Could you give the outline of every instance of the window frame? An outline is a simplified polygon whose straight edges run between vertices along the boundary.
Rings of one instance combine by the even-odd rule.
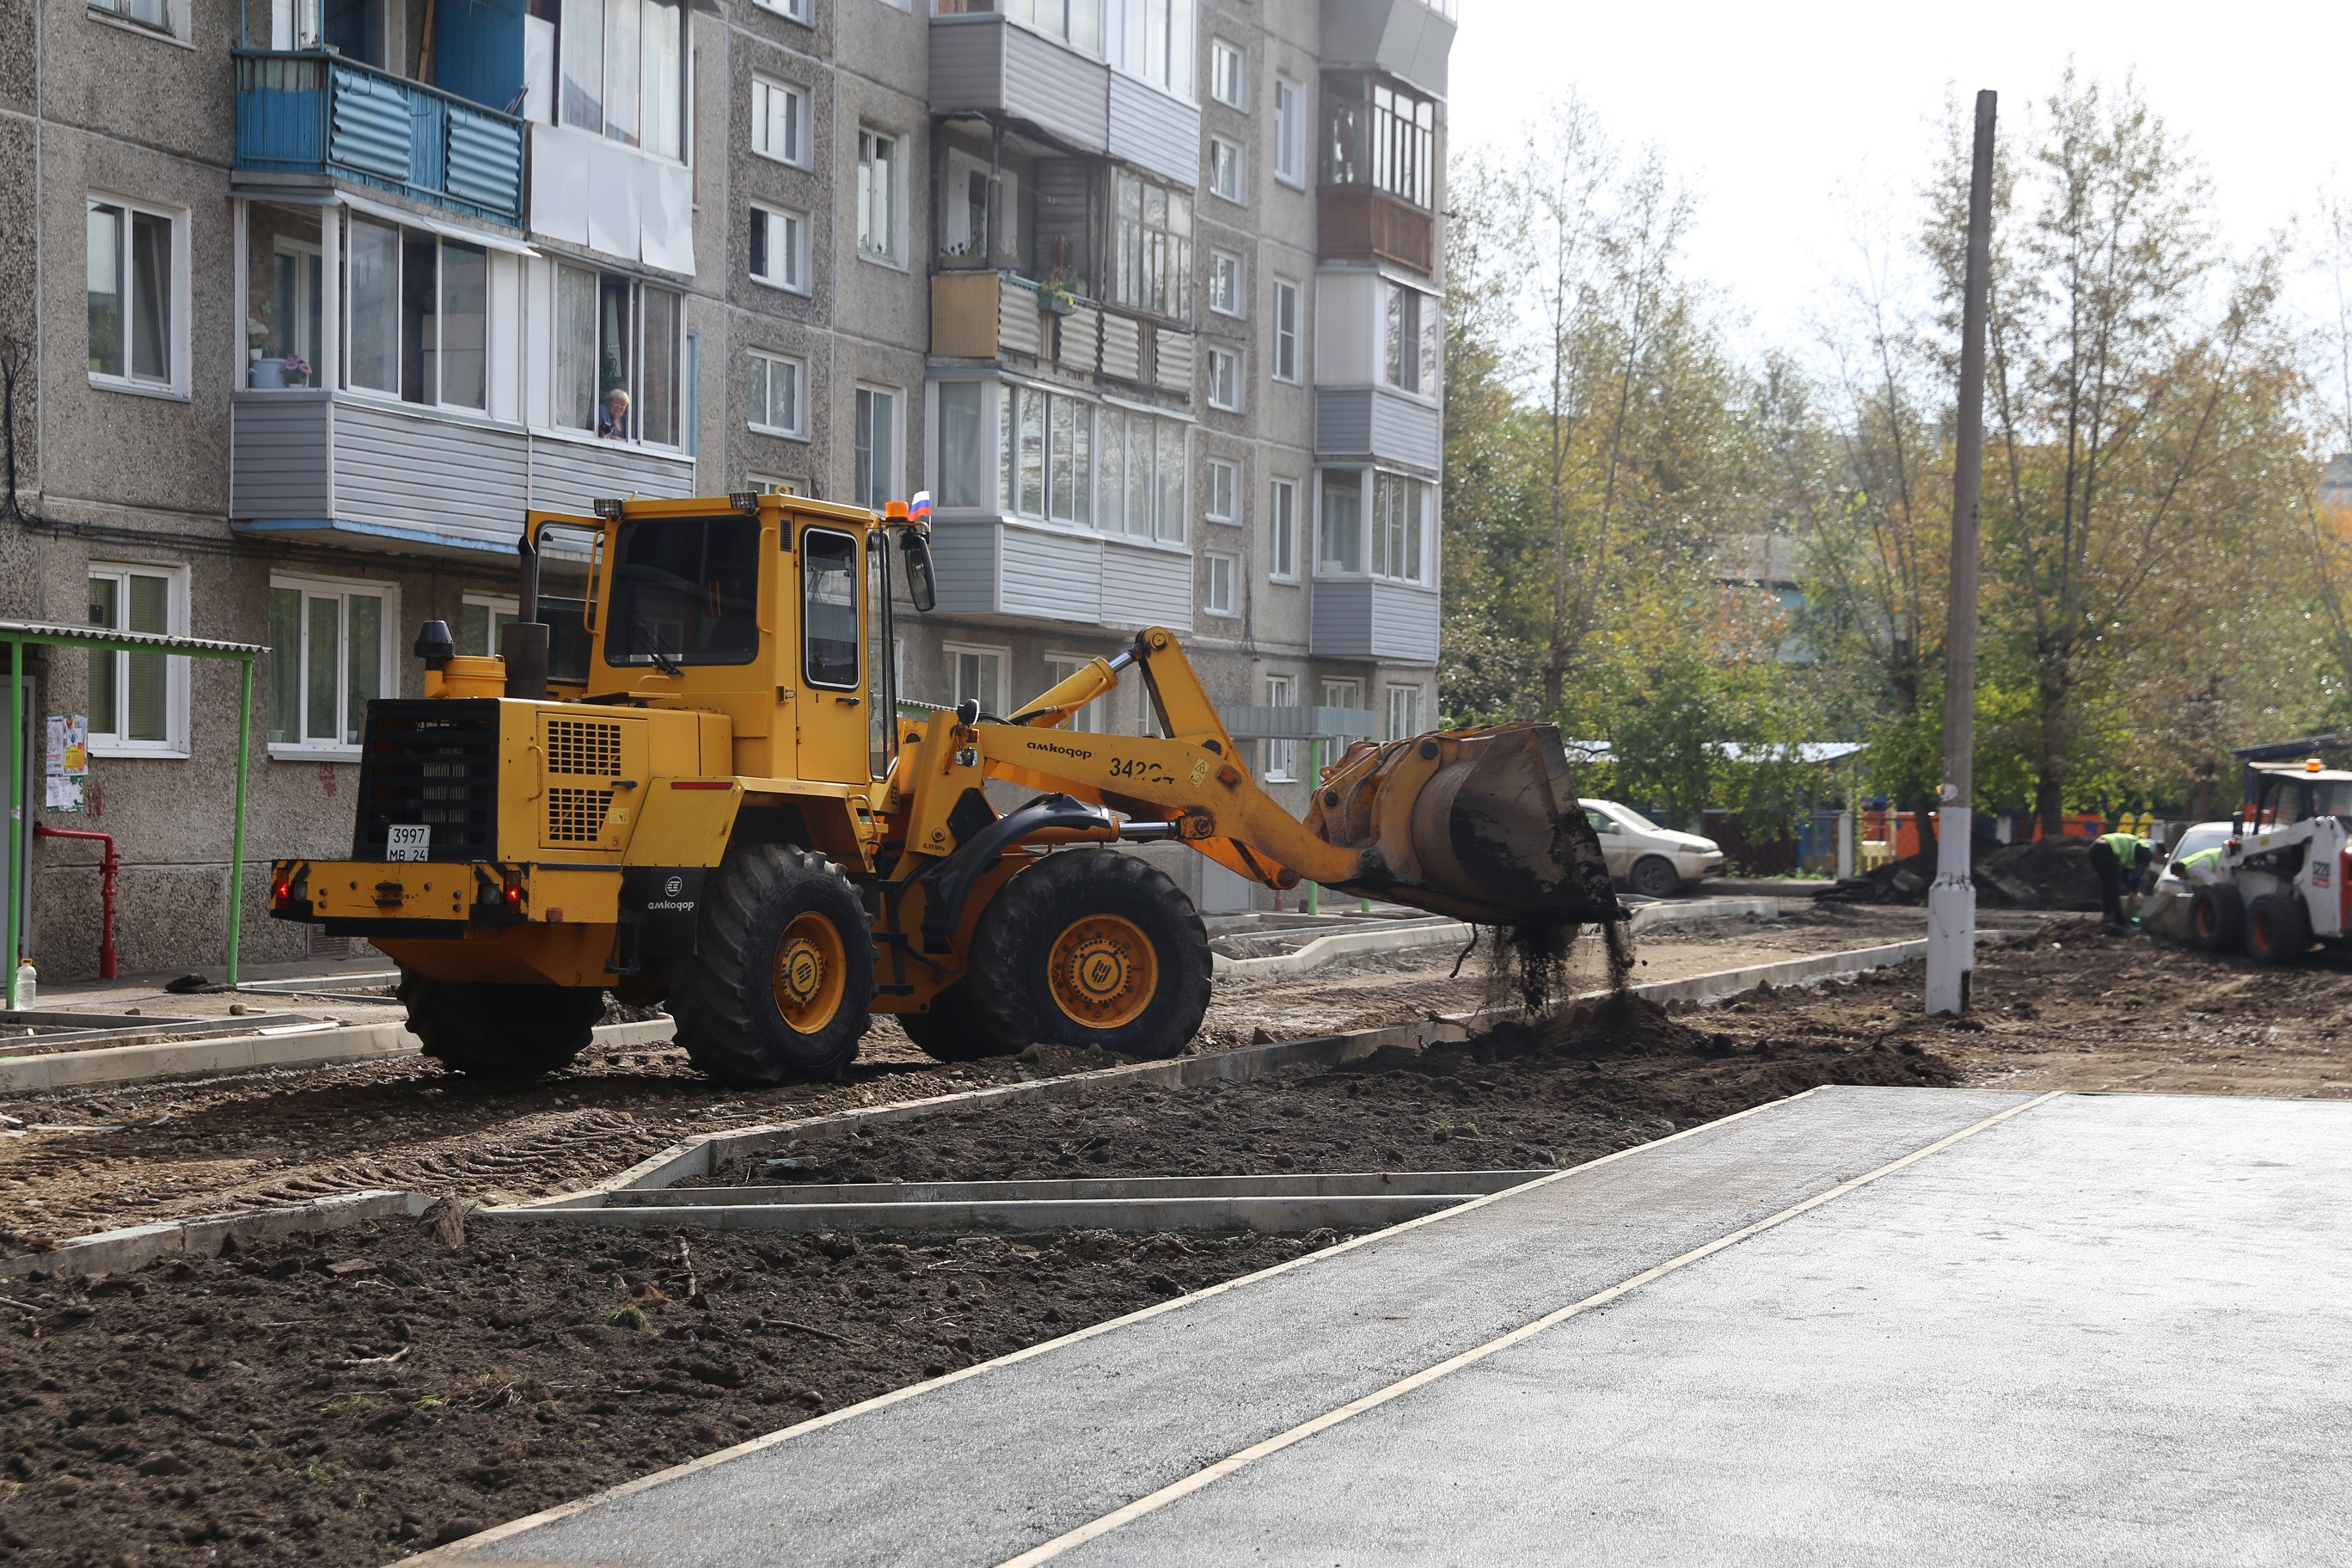
[[[751,410],[747,409],[746,427],[752,432],[772,437],[804,441],[808,439],[808,380],[806,361],[803,358],[758,348],[746,348],[747,373],[744,384],[748,396],[748,372],[751,362],[760,362],[771,367],[765,372],[768,386],[772,387],[773,366],[785,365],[795,374],[793,409],[798,424],[789,426],[764,424],[751,417]],[[772,389],[761,412],[772,411],[773,397]]]
[[[945,687],[950,706],[962,700],[959,695],[961,674],[960,659],[966,655],[995,658],[995,693],[981,698],[982,712],[1003,715],[1006,705],[1006,689],[1011,656],[1009,646],[978,644],[955,641],[942,641],[941,653],[948,665]]]
[[[1072,715],[1066,727],[1071,733],[1105,734],[1109,708],[1109,698],[1108,693],[1084,705]],[[1075,675],[1097,657],[1048,649],[1043,657],[1047,674],[1048,689]]]
[[[1422,686],[1417,683],[1388,682],[1384,688],[1383,724],[1387,733],[1384,738],[1388,742],[1406,740],[1423,732],[1423,716],[1421,712]],[[1410,710],[1402,725],[1399,724],[1400,698],[1408,700],[1404,705]]]
[[[1205,460],[1204,479],[1203,517],[1207,521],[1225,526],[1239,527],[1243,524],[1240,503],[1240,466],[1230,458],[1212,458]],[[1224,478],[1221,488],[1219,480],[1220,474]],[[1224,510],[1217,510],[1222,503]]]
[[[677,117],[676,153],[656,149],[646,132],[647,113],[655,98],[645,68],[649,31],[645,26],[642,8],[638,18],[636,71],[634,84],[635,125],[631,132],[617,135],[607,119],[614,30],[609,0],[578,0],[583,8],[591,3],[597,7],[595,126],[572,117],[568,64],[572,63],[564,36],[564,5],[558,5],[550,123],[625,148],[642,156],[690,166],[693,148],[693,80],[695,70],[692,5],[683,0],[678,5],[677,80],[669,86]]]
[[[1267,525],[1269,546],[1269,582],[1295,584],[1300,580],[1297,569],[1297,498],[1300,487],[1296,479],[1279,477],[1270,479]]]
[[[496,309],[499,291],[493,276],[497,266],[488,247],[366,212],[346,209],[338,240],[337,290],[337,390],[394,405],[446,411],[479,418],[489,417],[496,359],[507,321],[505,312]],[[356,298],[351,277],[359,258],[351,236],[360,223],[393,231],[396,263],[392,284],[395,351],[391,389],[358,383],[354,378],[354,328]],[[446,308],[449,270],[446,258],[452,244],[482,252],[483,403],[479,405],[450,401],[443,395],[448,380],[445,330],[452,313]],[[432,243],[434,258],[432,341],[418,350],[427,362],[417,373],[434,377],[429,398],[412,400],[405,396],[408,365],[407,267],[410,244],[428,237]],[[633,413],[638,391],[632,387]]]
[[[856,255],[862,259],[897,268],[905,268],[908,165],[910,139],[905,133],[860,123],[857,129],[856,172],[851,193]],[[885,247],[877,248],[868,244],[867,219],[872,208],[869,188],[869,145],[877,147],[886,141],[893,151],[888,164],[892,174],[891,187],[885,199],[883,216],[888,226]]]
[[[302,652],[307,655],[310,631],[309,603],[312,598],[332,596],[339,599],[337,676],[338,730],[349,731],[349,599],[355,594],[377,596],[383,603],[379,631],[379,692],[386,698],[399,696],[398,628],[401,623],[398,582],[272,572],[268,589],[299,591],[302,607],[299,621]],[[268,741],[268,752],[274,760],[356,762],[362,757],[360,742],[330,742],[307,738],[290,742]],[[296,711],[305,716],[301,727],[307,730],[308,696],[308,658],[299,656],[293,662],[297,670]],[[359,726],[363,742],[364,715]]]
[[[1289,385],[1302,384],[1302,358],[1299,322],[1303,295],[1298,282],[1278,277],[1273,280],[1271,313],[1274,351],[1271,379]]]
[[[1107,220],[1108,242],[1106,269],[1111,305],[1190,326],[1193,317],[1191,287],[1192,252],[1198,243],[1196,205],[1191,193],[1166,182],[1117,167],[1111,173]],[[1130,219],[1120,208],[1125,185],[1136,191],[1137,215]],[[1154,193],[1160,199],[1163,217],[1156,226],[1147,217]],[[1183,215],[1181,227],[1171,216],[1180,206]]]
[[[1208,406],[1217,411],[1239,414],[1245,412],[1245,375],[1243,353],[1237,349],[1209,345],[1205,353],[1206,384],[1205,395]],[[1224,384],[1222,395],[1220,390],[1221,380]]]
[[[754,4],[761,8],[803,26],[814,26],[810,12],[810,0],[754,0]]]
[[[806,297],[810,295],[809,216],[803,212],[753,201],[748,205],[754,232],[761,236],[760,243],[772,268],[779,250],[773,235],[780,226],[786,237],[782,248],[787,275],[780,277],[751,270],[750,256],[744,258],[749,279],[767,288]]]
[[[1202,553],[1204,563],[1202,601],[1202,614],[1224,618],[1240,619],[1238,585],[1241,563],[1237,555],[1229,552],[1206,551]],[[1219,602],[1219,584],[1222,578],[1223,591],[1223,604]]]
[[[1213,248],[1209,251],[1208,287],[1209,308],[1213,312],[1234,319],[1245,320],[1247,315],[1246,271],[1243,257],[1234,252]],[[1221,280],[1231,281],[1231,291],[1224,303],[1221,303]]]
[[[1244,151],[1240,143],[1223,136],[1213,134],[1209,139],[1210,148],[1207,174],[1203,184],[1209,194],[1234,205],[1247,205],[1247,170]],[[1230,188],[1221,182],[1221,173],[1230,173]]]
[[[1248,94],[1249,76],[1247,56],[1240,47],[1222,38],[1212,37],[1210,44],[1209,97],[1214,101],[1229,109],[1245,113],[1249,110]],[[1231,65],[1232,95],[1228,96],[1223,89],[1228,61]]]
[[[749,144],[753,154],[792,168],[805,170],[812,168],[810,95],[804,87],[757,71],[753,72],[750,108],[752,132]],[[771,119],[760,111],[763,92],[771,98],[781,93],[787,102],[786,139],[798,141],[799,155],[770,150],[760,144]],[[754,0],[764,5],[769,0]]]
[[[119,195],[94,189],[85,193],[85,276],[87,279],[89,216],[100,207],[121,209],[121,227],[116,260],[121,317],[120,332],[121,374],[88,370],[88,383],[94,388],[141,395],[187,399],[189,395],[189,317],[192,302],[189,209]],[[160,378],[141,377],[133,370],[133,332],[132,282],[135,218],[142,216],[166,223],[170,226],[166,310],[161,345],[168,359],[167,374]],[[152,33],[143,24],[121,24]]]
[[[116,731],[88,733],[89,754],[100,757],[141,757],[184,760],[190,756],[190,658],[164,654],[164,735],[159,740],[135,740],[121,736],[122,709],[127,700],[129,650],[89,650],[91,663],[101,658],[114,660],[113,679],[117,700]],[[118,619],[128,611],[128,580],[134,575],[163,579],[165,584],[165,636],[186,637],[191,609],[190,573],[187,565],[91,560],[87,566],[86,581],[104,578],[117,584]],[[84,706],[85,719],[89,705],[86,692]]]
[[[862,382],[853,384],[852,504],[867,505],[877,512],[889,500],[904,494],[904,455],[905,395],[902,388]],[[871,399],[883,396],[891,400],[887,416],[889,445],[887,459],[887,474],[874,473],[870,436]],[[879,492],[856,500],[860,480]],[[868,455],[862,460],[857,455],[862,446]]]
[[[623,272],[558,257],[549,285],[553,297],[545,353],[547,426],[535,426],[582,439],[613,440],[614,444],[667,451],[684,451],[692,431],[688,411],[690,388],[686,373],[687,294],[684,290]],[[617,280],[628,289],[630,318],[628,329],[628,363],[625,389],[630,393],[630,435],[615,439],[597,433],[608,393],[593,394],[588,426],[563,423],[560,404],[565,394],[562,383],[563,322],[562,318],[562,278],[568,272],[591,279],[591,321],[601,321],[601,303],[606,280]],[[651,440],[642,434],[646,399],[646,299],[649,290],[658,290],[677,299],[677,338],[670,344],[669,361],[675,378],[669,392],[677,434],[670,442]],[[591,385],[601,380],[601,342],[591,342],[584,350],[591,366]]]
[[[1268,784],[1298,782],[1298,741],[1294,738],[1269,738],[1263,742],[1261,782]],[[1265,706],[1272,709],[1297,707],[1297,677],[1294,674],[1269,673],[1263,678]]]
[[[1305,121],[1306,100],[1302,83],[1279,70],[1275,75],[1275,151],[1273,171],[1276,181],[1301,191],[1307,188]]]
[[[462,610],[477,606],[489,612],[488,627],[490,640],[486,655],[495,657],[500,654],[500,646],[499,616],[505,616],[510,623],[520,618],[520,602],[518,598],[474,591],[461,593],[460,605],[461,616],[459,625],[453,629],[460,645],[459,653],[464,656]]]
[[[867,607],[865,602],[869,567],[865,539],[841,527],[812,527],[803,530],[797,550],[800,631],[800,675],[804,684],[814,689],[851,693],[865,691],[868,672],[864,667],[868,657],[866,622]],[[811,655],[809,543],[814,539],[836,539],[848,544],[854,629],[850,643],[853,652],[854,675],[848,682],[824,681],[812,673]]]

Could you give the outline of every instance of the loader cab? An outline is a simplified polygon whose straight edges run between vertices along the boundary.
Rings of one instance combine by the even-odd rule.
[[[892,529],[866,510],[786,496],[748,494],[686,500],[598,502],[596,517],[534,512],[529,521],[526,578],[536,564],[536,614],[548,625],[550,694],[574,700],[723,711],[730,717],[738,775],[864,785],[887,767],[894,701],[889,607]]]
[[[2352,772],[2322,768],[2315,763],[2255,766],[2247,773],[2248,800],[2241,814],[2248,831],[2285,826],[2312,818],[2333,816],[2352,821]]]

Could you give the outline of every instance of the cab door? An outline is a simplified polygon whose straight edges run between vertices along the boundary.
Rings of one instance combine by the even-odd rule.
[[[794,707],[799,777],[814,782],[865,784],[870,780],[867,695],[865,667],[866,570],[863,532],[820,521],[797,522],[795,581],[800,607]]]

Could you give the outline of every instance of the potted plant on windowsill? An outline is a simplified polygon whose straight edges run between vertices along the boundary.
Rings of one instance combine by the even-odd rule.
[[[1071,314],[1085,300],[1082,280],[1067,268],[1058,268],[1045,276],[1038,284],[1040,310],[1059,315]]]

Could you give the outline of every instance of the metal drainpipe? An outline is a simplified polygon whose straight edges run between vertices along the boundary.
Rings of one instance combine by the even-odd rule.
[[[120,864],[112,834],[100,831],[58,828],[37,821],[32,830],[36,837],[98,841],[104,845],[101,860],[102,919],[100,955],[100,978],[111,980],[117,975],[117,952],[114,940],[114,918],[116,904],[116,880]]]

